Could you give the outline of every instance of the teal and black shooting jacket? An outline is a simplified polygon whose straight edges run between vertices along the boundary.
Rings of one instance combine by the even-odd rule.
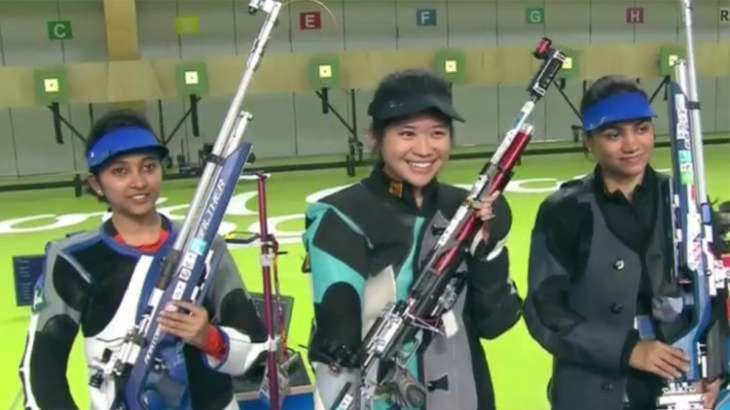
[[[317,372],[319,397],[327,408],[347,378],[333,373],[327,367],[333,363],[350,370],[357,380],[357,363],[353,356],[370,326],[388,304],[406,298],[418,275],[418,270],[423,258],[467,195],[465,190],[434,181],[424,188],[422,206],[416,206],[412,186],[391,179],[377,166],[369,177],[356,184],[324,198],[309,207],[306,217],[307,230],[304,235],[304,243],[310,259],[313,285],[314,317],[309,354]],[[459,328],[451,337],[430,333],[432,340],[428,348],[419,348],[408,365],[409,372],[429,389],[426,408],[494,409],[494,396],[485,354],[478,339],[496,337],[506,331],[519,319],[521,301],[510,277],[506,239],[511,223],[511,213],[506,200],[500,196],[493,207],[496,217],[492,222],[490,240],[473,247],[457,270],[467,278],[465,290],[447,317]],[[375,408],[388,408],[384,402]]]

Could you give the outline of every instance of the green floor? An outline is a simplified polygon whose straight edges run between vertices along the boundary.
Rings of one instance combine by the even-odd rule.
[[[0,408],[7,408],[15,402],[20,389],[17,369],[23,349],[30,309],[15,307],[11,256],[42,253],[45,241],[61,237],[66,233],[95,228],[99,222],[103,206],[90,197],[74,198],[70,188],[0,193],[0,231],[7,227],[11,219],[42,215],[47,217],[16,223],[12,227],[27,229],[36,227],[37,231],[18,233],[0,233],[0,271],[3,272],[0,303],[0,331],[7,337],[0,352],[0,360],[3,364],[0,374]],[[357,180],[346,176],[342,169],[274,174],[269,184],[270,197],[269,212],[271,217],[286,217],[277,227],[282,233],[279,240],[297,243],[282,246],[289,253],[280,259],[282,293],[293,295],[296,299],[290,339],[291,346],[299,348],[307,343],[312,310],[309,277],[299,272],[303,256],[302,248],[296,240],[303,224],[302,216],[308,195],[327,188],[348,184]],[[529,336],[522,321],[498,340],[485,342],[500,410],[546,410],[545,388],[550,368],[550,358]],[[526,157],[515,175],[514,180],[542,179],[519,184],[523,188],[530,188],[540,192],[508,192],[507,196],[514,214],[514,222],[510,238],[511,272],[522,294],[526,292],[526,273],[530,231],[541,200],[547,195],[546,191],[556,183],[590,171],[593,164],[579,153]],[[707,176],[712,199],[730,200],[730,145],[716,145],[706,149]],[[256,249],[235,249],[233,253],[247,285],[253,290],[261,290],[261,277]],[[86,368],[77,342],[68,372],[73,393],[82,408],[86,407]],[[481,161],[466,160],[450,162],[441,179],[452,183],[470,184],[482,165]],[[195,181],[169,181],[162,195],[169,198],[161,207],[185,204],[191,197]],[[238,230],[245,230],[256,221],[256,216],[226,216],[226,222],[235,224]],[[656,152],[654,164],[659,169],[669,167],[668,149],[661,149]],[[43,229],[43,225],[51,224],[56,219],[70,223],[67,227],[50,230]],[[241,183],[238,194],[255,189],[249,183]],[[358,169],[358,177],[364,176],[368,169]],[[249,201],[248,206],[255,207],[255,201]],[[85,217],[86,213],[98,213]]]

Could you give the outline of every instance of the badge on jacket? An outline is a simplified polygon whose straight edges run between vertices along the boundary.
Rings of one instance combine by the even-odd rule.
[[[31,306],[32,312],[36,313],[43,309],[47,304],[45,296],[43,287],[41,284],[43,282],[41,277],[38,282],[34,287],[32,307]]]

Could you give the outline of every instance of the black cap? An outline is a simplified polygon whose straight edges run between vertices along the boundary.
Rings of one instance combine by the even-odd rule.
[[[389,74],[380,83],[368,108],[368,113],[375,120],[387,120],[406,116],[433,109],[451,119],[463,122],[464,120],[456,111],[453,106],[449,83],[441,77],[431,71],[419,69],[410,69]]]

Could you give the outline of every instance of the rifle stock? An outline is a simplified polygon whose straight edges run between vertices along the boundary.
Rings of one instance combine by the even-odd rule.
[[[702,379],[713,379],[727,372],[728,333],[727,320],[718,321],[719,316],[727,318],[727,281],[728,273],[714,253],[712,214],[706,187],[701,118],[694,61],[692,22],[692,0],[680,0],[687,37],[687,58],[676,61],[674,81],[670,85],[669,111],[673,169],[671,196],[673,243],[673,259],[672,278],[680,287],[683,304],[679,313],[690,319],[686,328],[672,340],[665,341],[690,356],[690,368],[679,380],[668,383],[657,400],[657,408],[672,410],[688,410],[704,408],[701,386]],[[730,403],[716,408],[730,409]]]

